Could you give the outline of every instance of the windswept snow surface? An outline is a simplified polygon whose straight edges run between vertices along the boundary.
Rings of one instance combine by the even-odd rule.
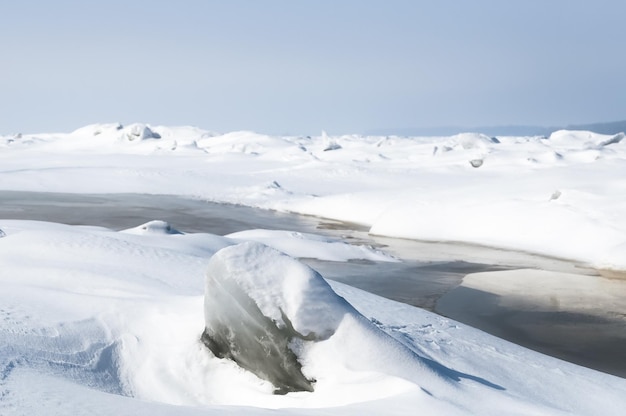
[[[425,240],[465,242],[579,260],[598,268],[626,270],[626,217],[620,214],[626,211],[626,141],[623,134],[609,136],[583,131],[556,131],[548,137],[489,137],[475,132],[446,137],[364,137],[355,135],[304,137],[268,136],[250,132],[214,133],[191,127],[99,124],[84,127],[68,134],[20,134],[0,137],[0,189],[11,190],[89,193],[140,193],[169,194],[301,213],[360,223],[369,226],[374,234]]]
[[[189,234],[159,221],[118,232],[99,227],[66,225],[32,221],[0,220],[0,228],[5,233],[0,242],[0,415],[123,415],[290,414],[305,415],[408,414],[471,415],[621,415],[626,407],[626,381],[538,354],[429,312],[384,299],[332,281],[329,287],[305,266],[258,243],[235,244],[233,239],[207,234]],[[282,307],[299,331],[323,333],[316,341],[296,348],[304,373],[315,379],[314,391],[274,395],[272,385],[228,360],[216,358],[199,340],[204,327],[204,284],[211,257],[220,252],[215,264],[226,261],[231,272],[246,271],[250,276],[235,276],[266,315],[279,319],[276,306]],[[305,257],[316,257],[318,246],[311,246]],[[255,267],[267,284],[253,280]]]

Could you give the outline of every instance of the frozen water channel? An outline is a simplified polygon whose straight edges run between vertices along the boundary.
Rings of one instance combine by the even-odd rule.
[[[460,244],[421,242],[372,236],[361,226],[322,219],[161,195],[123,194],[96,195],[0,191],[0,218],[40,220],[80,225],[97,225],[119,230],[134,227],[153,219],[165,220],[184,232],[206,232],[221,235],[257,228],[306,232],[338,237],[353,243],[376,246],[401,259],[399,263],[381,263],[369,261],[330,262],[313,259],[302,259],[327,278],[340,281],[379,295],[440,313],[517,343],[569,361],[621,376],[626,377],[626,313],[623,303],[603,310],[602,299],[590,298],[595,303],[594,314],[562,309],[567,299],[551,295],[549,303],[538,301],[537,291],[531,287],[515,290],[499,288],[487,294],[479,286],[469,287],[462,285],[466,275],[485,272],[535,269],[581,276],[586,283],[605,280],[594,271],[571,262],[528,254]],[[613,280],[611,291],[626,289],[626,281]],[[559,280],[564,284],[570,284],[568,280]]]

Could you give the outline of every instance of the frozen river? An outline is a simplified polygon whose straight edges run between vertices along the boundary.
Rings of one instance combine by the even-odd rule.
[[[510,296],[494,296],[461,285],[466,274],[519,269],[536,269],[582,275],[587,279],[602,279],[593,271],[571,262],[528,254],[466,245],[412,241],[371,236],[361,226],[316,218],[161,195],[117,194],[96,195],[0,191],[0,218],[40,220],[80,225],[98,225],[118,230],[133,227],[154,219],[167,221],[177,229],[187,232],[206,232],[221,235],[256,228],[290,230],[315,233],[342,238],[346,241],[378,247],[402,259],[400,263],[380,263],[368,261],[331,262],[309,259],[303,259],[327,278],[343,282],[382,296],[437,312],[517,343],[566,360],[614,374],[626,377],[626,311],[605,310],[602,316],[579,313],[564,312],[557,302],[538,309],[532,297],[515,292],[516,302],[510,303]],[[614,284],[626,287],[626,282]]]

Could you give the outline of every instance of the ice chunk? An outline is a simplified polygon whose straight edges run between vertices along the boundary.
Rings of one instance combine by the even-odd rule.
[[[601,141],[598,145],[598,147],[601,147],[619,143],[626,137],[625,133],[622,132],[613,136],[608,139]]]
[[[319,274],[307,266],[284,254],[263,244],[248,242],[222,249],[211,258],[206,278],[205,305],[205,329],[201,340],[218,357],[231,359],[241,366],[273,384],[279,394],[297,391],[313,391],[313,380],[303,374],[297,354],[310,342],[328,339],[335,331],[346,314],[354,311],[347,302],[336,294]]]
[[[327,143],[324,148],[323,151],[329,151],[342,149],[342,146],[335,142],[335,141],[331,141]]]
[[[342,149],[342,146],[337,143],[335,139],[330,138],[325,131],[322,131],[322,139],[324,146],[323,152]]]
[[[140,123],[136,123],[129,126],[123,129],[124,131],[122,137],[129,141],[133,141],[137,140],[139,141],[149,139],[159,139],[162,137],[157,133],[155,132],[146,125]]]

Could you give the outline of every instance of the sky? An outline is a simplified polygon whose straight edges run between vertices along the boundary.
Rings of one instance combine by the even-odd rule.
[[[270,134],[319,134],[323,129],[330,134],[362,133],[376,129],[418,128],[444,126],[529,125],[561,125],[626,120],[626,2],[621,0],[457,0],[377,0],[227,0],[145,0],[54,0],[0,0],[0,134],[71,131],[87,124],[105,122],[140,122],[156,125],[191,125],[214,131],[250,130]]]

